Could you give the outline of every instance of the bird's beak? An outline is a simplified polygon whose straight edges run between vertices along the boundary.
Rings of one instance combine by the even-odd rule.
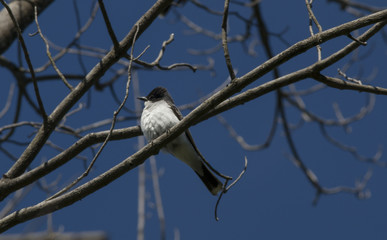
[[[138,97],[137,99],[144,101],[145,101],[149,100],[145,97]]]

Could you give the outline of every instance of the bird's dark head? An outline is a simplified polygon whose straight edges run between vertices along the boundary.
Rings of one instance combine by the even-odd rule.
[[[156,87],[145,97],[140,97],[138,98],[139,100],[155,102],[162,100],[173,103],[173,101],[166,88],[162,87]]]

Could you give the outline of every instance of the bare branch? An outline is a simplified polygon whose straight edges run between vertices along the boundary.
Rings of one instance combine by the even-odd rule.
[[[227,187],[228,181],[232,180],[227,178],[224,184],[223,190],[219,196],[215,206],[215,220],[218,221],[219,221],[218,215],[217,212],[220,201],[223,195],[235,185],[242,177],[245,173],[247,169],[247,167],[248,161],[246,155],[245,157],[245,163],[244,168],[236,179],[228,186]]]
[[[84,32],[90,27],[94,20],[98,11],[99,7],[98,3],[97,2],[94,6],[89,18],[83,26],[83,27],[79,29],[72,40],[66,47],[59,49],[59,53],[56,54],[53,58],[54,62],[58,60],[70,51],[70,47],[76,44]],[[49,61],[40,67],[35,69],[35,72],[41,72],[47,69],[50,65],[50,61]],[[53,45],[46,37],[46,39],[51,46],[55,49],[57,49],[55,45]]]
[[[314,34],[312,23],[313,22],[316,26],[318,29],[319,33],[321,33],[323,31],[322,28],[314,14],[312,10],[312,1],[314,0],[305,0],[305,1],[309,16],[309,30],[312,37]],[[321,61],[322,57],[321,56],[321,47],[320,45],[316,45],[318,56],[318,61]]]
[[[317,191],[315,197],[312,204],[316,205],[321,195],[324,194],[328,195],[331,194],[336,194],[342,192],[350,193],[353,194],[360,199],[365,199],[370,197],[370,191],[366,189],[367,184],[370,179],[372,175],[372,171],[370,168],[365,174],[363,177],[362,181],[360,181],[356,182],[354,187],[340,186],[335,187],[331,188],[327,188],[323,187],[321,191]]]
[[[50,62],[54,69],[62,80],[65,85],[70,89],[70,91],[74,89],[72,85],[67,81],[65,77],[61,72],[57,66],[55,62],[52,58],[49,48],[49,45],[42,32],[39,24],[38,19],[37,7],[35,6],[34,8],[35,22],[40,36],[44,42],[46,47],[46,53],[50,61]]]
[[[349,77],[343,72],[339,69],[338,70],[339,75],[343,76],[345,79],[351,82],[358,83],[356,84],[362,85],[362,82],[360,80]]]
[[[108,31],[110,37],[113,43],[114,47],[114,48],[118,50],[119,46],[119,43],[112,27],[106,10],[104,5],[103,0],[98,0],[99,6],[101,10],[106,27]]]
[[[379,95],[387,95],[387,89],[375,86],[367,85],[362,85],[355,83],[348,82],[340,79],[321,75],[322,74],[316,74],[312,76],[315,80],[319,81],[331,87],[344,90],[355,90],[360,92],[364,92],[373,93]]]
[[[242,136],[238,135],[238,134],[232,126],[227,122],[225,118],[220,115],[217,115],[217,118],[220,123],[226,128],[231,136],[232,137],[237,141],[242,148],[248,151],[258,151],[266,148],[269,147],[274,136],[278,123],[277,119],[278,117],[278,111],[275,111],[274,117],[272,122],[272,126],[271,128],[268,136],[263,144],[252,145],[247,143]]]
[[[373,157],[366,157],[359,154],[356,147],[352,146],[348,146],[340,142],[329,135],[324,124],[319,124],[322,135],[330,142],[335,146],[343,150],[344,151],[348,152],[354,156],[354,157],[360,161],[362,161],[372,163],[382,167],[386,167],[387,163],[385,162],[381,162],[380,160],[382,156],[383,150],[380,146],[378,150]]]
[[[175,34],[171,33],[169,39],[165,41],[162,43],[162,47],[160,51],[158,56],[156,58],[152,63],[147,63],[139,59],[145,52],[145,51],[148,47],[137,57],[133,60],[136,63],[146,67],[151,68],[156,67],[162,70],[170,70],[179,67],[187,67],[191,69],[194,73],[197,69],[198,68],[187,63],[176,63],[166,67],[160,65],[160,62],[163,56],[167,45],[169,45],[174,39],[174,35]],[[132,58],[130,56],[126,56],[127,60]]]
[[[89,147],[95,144],[104,142],[110,132],[111,131],[102,131],[98,132],[90,133],[80,139],[56,156],[43,163],[37,167],[32,169],[20,176],[10,179],[5,178],[1,179],[0,184],[0,200],[2,200],[10,194],[16,190],[28,185],[33,182],[46,175],[63,165],[75,157],[84,150]],[[122,129],[118,129],[114,130],[111,135],[110,140],[120,140],[134,137],[139,136],[142,134],[141,130],[139,126]]]
[[[14,94],[15,84],[11,84],[10,86],[8,95],[7,100],[3,108],[0,112],[0,118],[2,118],[8,111],[11,105],[13,96]],[[1,134],[1,129],[0,132]]]
[[[368,4],[365,4],[358,2],[350,0],[329,0],[327,1],[335,2],[341,5],[342,9],[345,9],[350,8],[362,10],[373,13],[376,12],[383,10],[385,10],[382,8],[374,7]],[[357,16],[359,16],[358,14]]]
[[[223,17],[222,24],[222,44],[224,52],[224,56],[231,80],[232,81],[234,80],[236,76],[235,75],[234,70],[232,66],[231,60],[228,48],[227,37],[227,27],[229,3],[230,2],[229,0],[225,0]]]

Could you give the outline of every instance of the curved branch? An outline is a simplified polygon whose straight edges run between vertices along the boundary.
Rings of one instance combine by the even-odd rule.
[[[358,42],[352,42],[342,49],[328,57],[310,66],[283,76],[246,91],[240,94],[226,100],[216,106],[200,118],[200,121],[207,119],[220,113],[247,102],[280,88],[307,78],[314,78],[324,82],[328,85],[340,89],[356,90],[366,92],[385,95],[387,93],[387,89],[383,88],[366,85],[360,85],[342,80],[335,80],[321,75],[320,72],[346,56],[360,45]],[[242,82],[247,82],[254,81],[254,76],[261,77],[287,59],[287,55],[292,53],[295,56],[301,54],[296,51],[306,51],[295,45],[306,45],[310,48],[315,47],[312,43],[317,44],[320,42],[316,42],[313,36],[296,44],[275,56],[243,76],[237,79],[227,87]],[[385,20],[376,24],[359,37],[360,41],[364,41],[370,38],[386,25],[387,21]],[[332,28],[320,34],[313,35],[315,36],[331,32],[333,35]],[[387,9],[383,12],[387,18]],[[356,23],[357,19],[351,22]],[[336,28],[341,28],[344,24]]]
[[[84,150],[89,147],[95,144],[99,143],[104,142],[110,131],[108,130],[106,131],[92,133],[88,134],[77,141],[72,145],[68,148],[46,162],[35,168],[27,172],[20,176],[10,179],[4,178],[0,180],[0,201],[16,190],[26,186],[46,175],[63,165],[72,159]],[[142,134],[141,130],[139,126],[122,129],[118,129],[111,132],[110,140],[120,140],[134,137],[138,136]]]

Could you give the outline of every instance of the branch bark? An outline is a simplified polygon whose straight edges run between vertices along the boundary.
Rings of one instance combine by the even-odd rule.
[[[15,0],[8,4],[21,28],[23,30],[30,24],[34,21],[34,6],[37,6],[38,10],[38,14],[42,13],[42,11],[48,7],[54,0],[32,0],[28,1],[24,0]],[[7,50],[17,37],[17,33],[15,29],[14,25],[6,9],[4,7],[0,12],[0,55],[4,53]]]
[[[0,182],[0,201],[6,197],[13,192],[30,184],[52,172],[56,169],[65,164],[79,154],[84,150],[89,147],[95,144],[104,142],[110,131],[108,129],[107,131],[97,132],[88,134],[74,143],[74,144],[67,148],[67,149],[56,156],[50,159],[46,162],[22,175],[11,179],[3,178]],[[110,140],[119,140],[126,139],[138,136],[142,134],[141,130],[139,126],[129,128],[112,130],[114,131],[111,134]]]

